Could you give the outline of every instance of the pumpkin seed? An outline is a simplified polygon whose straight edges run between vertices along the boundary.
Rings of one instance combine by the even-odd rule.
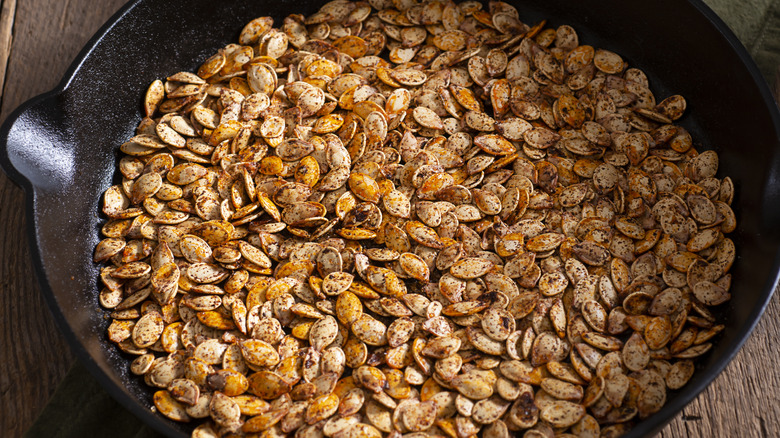
[[[193,436],[242,433],[360,436],[408,435],[509,436],[509,430],[530,436],[619,434],[636,418],[645,418],[663,407],[667,388],[679,389],[693,376],[696,358],[706,353],[723,328],[709,308],[728,302],[735,245],[726,235],[736,228],[733,181],[716,177],[719,165],[715,151],[697,151],[692,136],[676,123],[688,109],[685,98],[674,94],[656,102],[646,75],[612,51],[583,44],[571,26],[525,25],[517,8],[503,2],[481,3],[334,0],[309,17],[291,15],[276,29],[272,17],[255,18],[240,31],[238,43],[222,47],[193,73],[179,72],[150,84],[143,99],[145,117],[135,135],[120,146],[122,182],[105,190],[102,211],[108,218],[93,257],[102,264],[99,303],[112,314],[108,334],[121,350],[137,356],[130,370],[161,390],[153,398],[158,411],[176,421],[212,418],[194,429]],[[149,350],[170,354],[156,360]]]

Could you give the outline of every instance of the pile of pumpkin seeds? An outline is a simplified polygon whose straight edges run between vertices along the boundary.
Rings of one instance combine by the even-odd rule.
[[[722,328],[711,309],[727,302],[735,246],[725,235],[735,229],[732,180],[717,178],[718,156],[714,151],[697,152],[690,134],[676,123],[687,107],[679,94],[657,101],[644,74],[615,53],[581,43],[573,27],[523,22],[514,6],[502,3],[399,0],[331,1],[312,16],[290,15],[275,29],[272,17],[255,18],[241,31],[238,43],[227,45],[203,63],[197,73],[181,72],[150,84],[137,134],[121,146],[121,184],[110,187],[102,197],[106,221],[93,259],[102,263],[100,303],[110,314],[109,339],[134,359],[129,368],[153,388],[156,411],[173,421],[197,422],[192,437],[423,437],[617,437],[660,409],[671,392],[684,386]]]

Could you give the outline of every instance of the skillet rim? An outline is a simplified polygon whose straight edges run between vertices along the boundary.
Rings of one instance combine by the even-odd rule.
[[[38,223],[35,212],[36,186],[11,163],[7,148],[9,132],[22,115],[39,105],[48,102],[56,107],[56,102],[52,102],[57,96],[66,91],[78,74],[83,64],[106,35],[139,4],[147,0],[129,0],[110,17],[87,42],[74,59],[55,88],[26,101],[9,114],[0,128],[0,167],[11,180],[24,191],[25,203],[26,231],[32,263],[39,287],[58,328],[79,360],[105,391],[144,424],[150,426],[157,432],[169,437],[189,438],[180,428],[173,427],[173,422],[147,409],[125,390],[116,385],[97,363],[81,342],[62,312],[49,282],[44,268],[38,243]]]
[[[187,437],[181,429],[172,426],[173,422],[145,408],[123,388],[117,386],[100,367],[76,335],[61,310],[44,269],[38,243],[38,224],[35,211],[36,186],[11,163],[6,146],[10,130],[23,114],[40,104],[58,105],[53,100],[67,89],[79,73],[82,66],[105,36],[140,4],[152,0],[130,0],[111,16],[88,41],[65,72],[62,79],[54,89],[30,99],[10,113],[0,128],[0,166],[11,180],[25,192],[26,232],[30,246],[32,262],[41,291],[58,326],[78,358],[101,385],[111,396],[137,417],[157,431],[170,436]],[[780,280],[780,249],[778,249],[772,264],[776,275],[768,277],[758,300],[761,304],[753,309],[747,323],[742,325],[725,354],[711,363],[701,379],[688,385],[659,411],[650,418],[654,421],[641,420],[625,437],[650,436],[662,428],[696,397],[700,395],[721,373],[741,349],[754,330],[767,307]],[[780,139],[780,114],[767,84],[754,61],[737,37],[719,16],[701,0],[687,0],[705,20],[709,22],[727,42],[756,85],[774,126],[776,139]]]

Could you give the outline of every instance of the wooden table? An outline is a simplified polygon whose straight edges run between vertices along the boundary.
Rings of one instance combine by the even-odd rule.
[[[32,268],[26,233],[28,225],[24,215],[23,192],[0,172],[0,310],[0,429],[5,437],[20,437],[33,422],[75,359],[64,339],[52,321],[52,316],[42,298]],[[0,86],[2,90],[0,122],[4,121],[9,113],[26,100],[53,88],[84,44],[110,16],[124,4],[125,0],[77,0],[61,1],[39,0],[2,0],[2,13],[0,17]],[[736,358],[712,385],[689,405],[661,432],[660,437],[765,437],[780,435],[780,365],[780,342],[776,335],[780,329],[780,296],[776,294],[756,330]]]

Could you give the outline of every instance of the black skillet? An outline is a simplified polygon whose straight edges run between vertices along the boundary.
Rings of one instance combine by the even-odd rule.
[[[36,271],[46,300],[77,356],[113,397],[150,426],[171,437],[187,437],[192,427],[171,422],[149,410],[152,391],[128,372],[128,360],[106,338],[107,321],[98,304],[97,266],[91,259],[103,219],[98,215],[100,194],[118,179],[116,168],[118,145],[131,136],[140,119],[141,95],[152,80],[183,70],[193,71],[208,55],[236,38],[244,23],[257,16],[272,15],[278,24],[289,13],[313,14],[321,2],[222,0],[137,0],[129,2],[90,40],[55,90],[30,100],[15,111],[0,129],[0,163],[7,174],[25,190],[29,235]],[[689,111],[681,122],[692,134],[700,149],[715,149],[721,156],[720,176],[729,175],[735,181],[737,194],[734,206],[740,224],[734,236],[739,258],[733,268],[733,299],[721,309],[727,328],[712,350],[703,358],[693,379],[681,390],[671,394],[662,411],[637,425],[627,437],[652,436],[711,382],[734,356],[757,323],[777,283],[780,212],[780,160],[778,138],[780,116],[767,87],[746,51],[722,21],[699,0],[658,0],[650,2],[628,2],[621,0],[549,0],[515,2],[526,24],[546,19],[550,25],[570,24],[579,32],[581,42],[619,52],[631,65],[647,71],[653,91],[661,98],[678,93],[687,97]]]

